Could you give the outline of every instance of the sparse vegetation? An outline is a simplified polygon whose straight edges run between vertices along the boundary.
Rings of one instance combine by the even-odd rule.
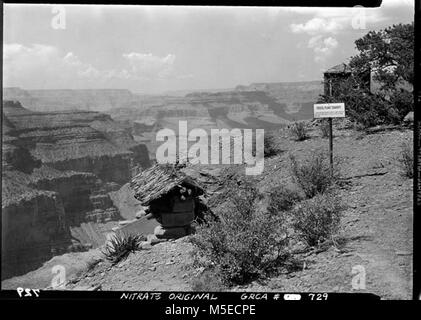
[[[401,153],[398,159],[402,171],[402,175],[409,178],[413,178],[413,168],[414,164],[413,160],[414,156],[413,153],[413,147],[412,143],[408,142],[404,142],[401,146]]]
[[[210,221],[207,225],[200,226],[191,240],[195,247],[195,256],[210,262],[216,269],[223,283],[228,285],[245,283],[262,275],[271,270],[274,266],[287,260],[288,254],[286,249],[288,241],[283,230],[284,226],[280,222],[280,217],[258,210],[257,203],[261,196],[252,181],[247,180],[238,186],[237,181],[232,181],[227,189],[228,198],[218,211],[219,220]]]
[[[127,235],[121,234],[123,235],[116,235],[110,239],[108,243],[107,243],[102,251],[106,259],[112,263],[115,264],[125,259],[132,252],[136,251],[140,249],[140,243],[146,239],[143,235]]]
[[[303,191],[307,198],[312,198],[317,194],[326,192],[331,187],[338,177],[339,173],[336,164],[334,167],[334,172],[331,171],[329,160],[322,151],[311,153],[311,156],[301,161],[297,161],[296,157],[290,154],[291,167],[291,171],[293,178],[297,184]]]
[[[308,139],[309,137],[308,133],[308,129],[306,123],[302,121],[297,121],[299,122],[294,122],[289,128],[291,136],[296,140],[298,141],[302,141]]]
[[[312,198],[300,202],[294,209],[292,213],[293,223],[293,227],[302,239],[310,246],[316,246],[324,241],[329,239],[337,232],[339,225],[343,208],[339,198],[335,195],[331,193],[326,193],[324,194],[319,194]]]
[[[269,133],[265,133],[264,138],[264,156],[267,157],[273,156],[281,152],[281,151],[278,145],[277,145],[275,136],[273,133],[267,132]]]
[[[218,275],[215,271],[214,268],[211,268],[206,270],[201,274],[197,277],[193,279],[191,286],[192,287],[192,291],[199,292],[217,292],[224,291],[225,287],[222,282]]]
[[[300,193],[296,190],[287,188],[281,185],[272,189],[270,193],[270,199],[268,207],[268,213],[276,215],[281,212],[290,210],[293,206],[296,203],[302,199]]]

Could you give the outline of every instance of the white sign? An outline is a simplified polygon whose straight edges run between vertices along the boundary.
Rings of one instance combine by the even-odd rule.
[[[314,118],[328,118],[341,117],[345,117],[345,104],[343,103],[324,103],[320,104],[314,104]]]

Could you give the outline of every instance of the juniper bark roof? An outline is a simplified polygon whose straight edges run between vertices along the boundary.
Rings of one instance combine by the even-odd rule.
[[[204,193],[204,189],[192,178],[187,175],[183,172],[170,165],[162,165],[157,164],[136,175],[132,180],[130,186],[134,189],[135,193],[134,197],[141,202],[141,204],[145,206],[149,205],[152,201],[157,200],[164,196],[177,187],[181,187],[181,186],[193,189],[196,195],[200,195]]]
[[[329,69],[324,72],[324,74],[329,74],[346,73],[351,73],[351,69],[350,68],[347,64],[343,63],[336,65]]]

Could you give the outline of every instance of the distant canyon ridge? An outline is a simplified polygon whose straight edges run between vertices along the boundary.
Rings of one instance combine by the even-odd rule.
[[[246,128],[271,130],[279,128],[293,121],[311,119],[313,115],[313,105],[318,99],[319,95],[323,93],[323,85],[321,80],[313,81],[269,83],[255,83],[248,85],[240,85],[232,89],[172,92],[159,95],[145,95],[137,94],[125,89],[48,90],[25,90],[21,88],[13,87],[3,89],[4,100],[12,100],[19,101],[23,107],[33,111],[50,112],[68,110],[81,110],[96,111],[108,114],[117,123],[131,134],[136,141],[147,145],[150,157],[154,158],[157,145],[155,140],[156,132],[163,128],[169,128],[177,131],[179,120],[187,120],[189,129],[200,128],[207,130],[214,128]]]

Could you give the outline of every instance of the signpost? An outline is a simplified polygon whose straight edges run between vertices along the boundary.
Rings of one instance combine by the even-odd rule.
[[[333,135],[332,118],[341,117],[345,117],[345,103],[321,103],[319,104],[314,104],[314,118],[328,118],[329,124],[329,143],[330,163],[331,169],[333,174]]]

